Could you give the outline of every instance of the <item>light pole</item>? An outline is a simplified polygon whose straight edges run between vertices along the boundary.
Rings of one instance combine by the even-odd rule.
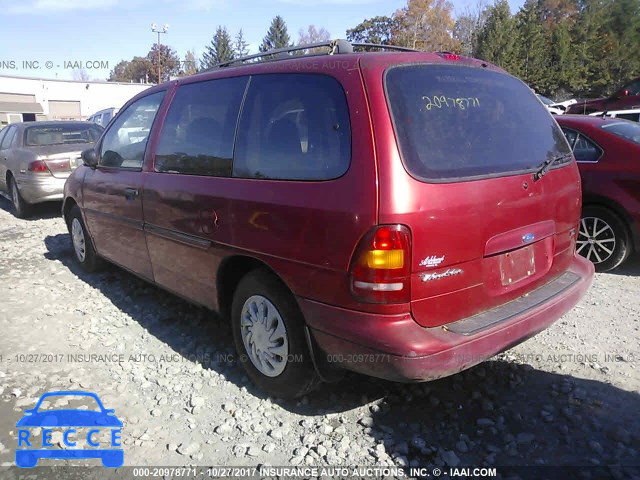
[[[166,34],[169,28],[169,24],[165,24],[161,29],[153,22],[151,25],[152,32],[157,33],[158,37],[157,47],[158,67],[158,84],[162,83],[161,82],[161,72],[162,74],[161,65],[161,61],[160,38],[160,34]]]

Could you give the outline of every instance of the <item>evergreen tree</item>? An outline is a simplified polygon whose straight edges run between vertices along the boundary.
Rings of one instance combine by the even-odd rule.
[[[555,100],[566,100],[573,89],[575,70],[573,67],[575,62],[574,50],[571,41],[570,23],[565,21],[557,24],[553,29],[551,36],[550,58],[549,67],[548,90],[544,93],[561,97]]]
[[[496,64],[510,72],[517,75],[520,69],[520,63],[517,57],[517,51],[516,47],[519,41],[518,34],[515,21],[511,14],[509,5],[507,0],[497,0],[495,4],[487,8],[487,18],[485,24],[478,37],[478,44],[475,56],[492,63]]]
[[[249,53],[248,42],[246,42],[242,29],[241,28],[235,38],[233,47],[236,58],[240,58],[248,55]]]
[[[286,24],[283,18],[278,15],[272,21],[270,27],[259,48],[259,52],[265,52],[270,50],[289,47],[293,46],[290,37],[288,33]]]
[[[211,68],[217,64],[233,60],[235,56],[231,38],[226,28],[227,27],[219,26],[218,27],[209,46],[206,47],[201,63],[201,68],[206,69]]]
[[[605,13],[600,0],[583,0],[579,17],[571,29],[571,34],[574,58],[572,66],[574,70],[571,81],[571,90],[575,96],[581,96],[589,97],[602,95],[611,80],[606,59],[610,54],[611,47],[609,43],[609,39],[604,30]]]
[[[640,73],[640,57],[638,53],[640,45],[640,0],[607,0],[605,3],[603,19],[603,37],[607,39],[608,50],[603,53],[602,61],[607,65],[610,82],[607,86],[603,85],[603,94],[611,94],[623,83],[636,76]]]
[[[195,52],[191,50],[188,50],[185,55],[180,75],[185,76],[196,74],[198,71],[198,67]]]
[[[513,73],[517,75],[536,90],[548,94],[550,90],[550,78],[556,74],[549,61],[550,44],[547,33],[541,23],[541,12],[536,2],[530,1],[525,3],[515,17],[515,27],[518,37],[518,41],[513,51],[514,59],[511,68],[517,68]]]

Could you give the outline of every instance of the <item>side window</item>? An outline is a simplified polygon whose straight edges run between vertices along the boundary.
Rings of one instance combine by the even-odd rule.
[[[1,146],[4,137],[8,130],[9,129],[5,127],[0,130],[0,144]]]
[[[603,153],[600,147],[580,133],[567,129],[563,129],[568,141],[572,148],[576,161],[581,162],[596,162],[599,160]]]
[[[626,119],[631,121],[638,122],[640,121],[640,114],[638,113],[621,113],[616,115],[616,118]]]
[[[252,77],[239,126],[233,165],[233,177],[287,180],[327,180],[340,177],[349,169],[351,154],[351,135],[348,109],[345,94],[338,81],[329,76],[313,74],[269,74]]]
[[[578,133],[573,130],[562,128],[562,130],[572,150],[573,150],[575,142],[577,138],[577,134]]]
[[[17,127],[13,126],[9,126],[7,130],[6,134],[2,140],[2,142],[0,145],[0,149],[4,150],[5,149],[10,148],[11,144],[12,143],[16,133]]]
[[[164,91],[149,95],[138,100],[129,106],[110,127],[105,135],[100,148],[100,165],[109,167],[130,168],[138,169],[142,167],[149,134],[158,110],[165,95]]]
[[[101,122],[100,124],[104,127],[108,124],[112,117],[112,113],[111,112],[107,112],[102,115]]]
[[[189,84],[180,87],[175,95],[164,122],[156,151],[155,169],[159,172],[212,176],[231,176],[234,139],[241,104],[249,77],[236,77]]]

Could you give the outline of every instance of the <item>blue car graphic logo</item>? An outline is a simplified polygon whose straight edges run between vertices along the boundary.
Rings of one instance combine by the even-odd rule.
[[[62,459],[85,459],[100,458],[103,466],[110,468],[117,468],[122,466],[124,462],[123,450],[120,443],[122,423],[114,414],[114,410],[105,408],[97,395],[91,392],[75,391],[58,391],[42,394],[34,409],[26,409],[24,416],[15,424],[18,429],[18,447],[15,454],[15,462],[18,467],[25,468],[35,467],[39,458]],[[54,396],[71,396],[75,397],[84,396],[94,398],[100,408],[100,412],[80,409],[39,410],[44,400]],[[73,427],[84,428],[90,428],[86,435],[86,442],[91,447],[102,447],[101,443],[97,440],[97,436],[109,429],[109,448],[69,449],[76,446],[77,432]],[[51,440],[52,429],[47,427],[63,428],[63,442],[66,449],[54,449]],[[31,431],[23,427],[35,427],[42,428],[41,439],[30,438]]]

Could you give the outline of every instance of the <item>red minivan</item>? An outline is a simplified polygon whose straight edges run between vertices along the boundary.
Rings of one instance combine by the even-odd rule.
[[[134,97],[112,121],[94,149],[83,152],[84,166],[77,169],[66,184],[63,210],[78,261],[91,272],[105,259],[191,301],[217,311],[230,320],[240,361],[253,381],[268,393],[282,398],[302,395],[322,380],[335,379],[343,368],[387,379],[410,382],[435,379],[464,370],[540,332],[573,307],[584,294],[593,279],[593,265],[574,252],[581,207],[580,177],[572,153],[558,125],[525,84],[491,64],[451,54],[397,51],[353,53],[351,44],[332,43],[331,55],[318,54],[227,66],[157,86]]]

